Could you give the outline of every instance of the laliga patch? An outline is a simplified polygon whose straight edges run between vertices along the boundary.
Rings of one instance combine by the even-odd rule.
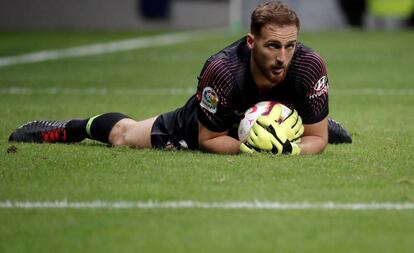
[[[328,83],[327,78],[328,77],[324,76],[320,78],[315,85],[312,93],[309,97],[309,99],[313,99],[313,98],[321,96],[327,93],[328,93],[329,87]]]
[[[206,87],[203,91],[202,94],[202,98],[200,104],[201,108],[202,107],[213,114],[216,113],[219,100],[217,93],[210,87]]]

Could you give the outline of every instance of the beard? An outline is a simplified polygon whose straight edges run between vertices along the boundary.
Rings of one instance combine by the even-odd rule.
[[[258,53],[254,52],[255,51],[253,48],[253,60],[258,69],[264,78],[271,84],[277,84],[281,82],[285,79],[287,71],[287,66],[282,64],[272,64],[270,65],[264,61],[262,57],[260,57]]]

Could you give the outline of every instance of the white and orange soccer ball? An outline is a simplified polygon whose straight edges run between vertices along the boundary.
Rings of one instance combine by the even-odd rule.
[[[270,113],[274,106],[281,106],[282,110],[280,118],[277,120],[279,124],[283,122],[293,111],[285,105],[275,101],[263,101],[254,105],[245,112],[244,117],[240,122],[238,129],[238,137],[240,141],[245,142],[250,129],[253,125],[258,117],[263,115],[264,116]]]

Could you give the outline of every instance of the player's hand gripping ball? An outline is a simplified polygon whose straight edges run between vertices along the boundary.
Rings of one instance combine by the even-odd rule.
[[[300,147],[295,142],[299,141],[304,130],[301,119],[296,110],[291,110],[283,104],[271,101],[265,101],[257,104],[245,112],[245,116],[242,120],[239,127],[239,139],[243,141],[243,143],[240,148],[242,152],[253,153],[257,151],[269,151],[275,154],[300,154]]]
[[[240,141],[245,142],[248,134],[251,128],[254,124],[259,116],[268,116],[270,120],[280,125],[281,128],[285,133],[290,141],[298,142],[304,131],[301,118],[298,114],[296,110],[292,110],[286,106],[280,103],[273,101],[264,101],[256,104],[247,110],[244,117],[240,122],[238,130],[238,137]]]
[[[245,112],[244,117],[240,122],[238,129],[238,137],[240,141],[245,142],[248,134],[251,128],[254,124],[259,116],[264,116],[269,115],[272,111],[274,109],[272,117],[280,123],[284,121],[292,112],[292,110],[286,106],[277,102],[273,101],[264,101],[258,103],[254,105]]]

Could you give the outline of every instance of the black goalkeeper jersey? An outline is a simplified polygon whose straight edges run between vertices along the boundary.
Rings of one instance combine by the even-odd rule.
[[[260,94],[251,75],[250,66],[250,50],[247,45],[245,36],[211,57],[206,62],[198,78],[199,81],[196,94],[191,97],[184,106],[175,111],[175,137],[184,139],[190,149],[198,149],[198,120],[211,131],[222,132],[231,129],[238,125],[245,111],[257,102],[270,100],[280,102],[297,111],[302,118],[304,124],[311,124],[319,122],[328,115],[328,79],[325,65],[321,57],[311,49],[298,42],[285,79],[271,90],[264,94]]]

